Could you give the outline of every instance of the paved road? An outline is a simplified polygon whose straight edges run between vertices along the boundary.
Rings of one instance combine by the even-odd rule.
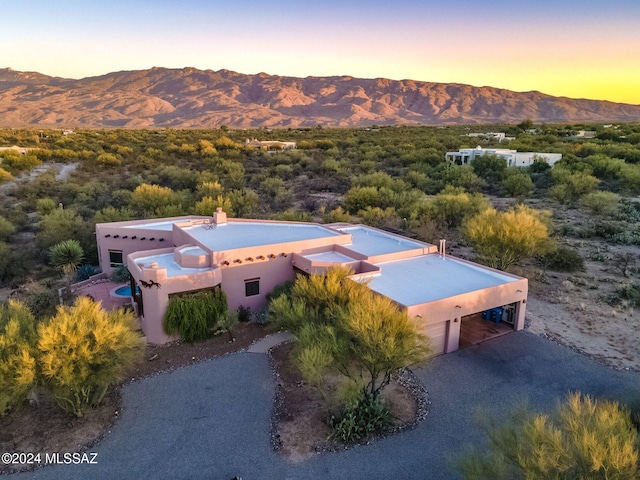
[[[316,457],[300,464],[286,462],[271,450],[268,433],[274,385],[266,354],[244,352],[227,356],[139,382],[124,388],[122,413],[112,432],[96,447],[98,465],[55,466],[10,478],[64,479],[85,478],[94,480],[119,478],[154,479],[232,479],[235,475],[247,480],[272,479],[458,479],[449,461],[467,444],[480,442],[484,438],[472,419],[479,408],[496,417],[504,416],[514,403],[525,397],[536,410],[548,410],[569,391],[577,390],[600,397],[629,401],[640,399],[640,373],[614,371],[560,346],[524,331],[504,336],[468,349],[435,358],[429,364],[413,370],[428,389],[432,401],[429,416],[415,429],[368,446]]]

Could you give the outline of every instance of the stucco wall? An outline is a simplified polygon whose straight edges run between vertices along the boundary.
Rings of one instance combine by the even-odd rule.
[[[286,281],[295,280],[295,273],[291,261],[291,255],[285,257],[281,256],[261,262],[244,264],[239,266],[222,267],[222,288],[227,295],[229,311],[235,310],[240,306],[249,307],[253,310],[258,310],[266,307],[266,295],[272,291],[276,286]],[[255,279],[260,278],[260,290],[259,295],[247,297],[245,293],[245,280]]]

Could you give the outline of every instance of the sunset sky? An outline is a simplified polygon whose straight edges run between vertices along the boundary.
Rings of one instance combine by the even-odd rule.
[[[334,0],[307,2],[303,0],[125,0],[0,0],[2,23],[0,30],[0,66],[70,78],[94,76],[116,71],[145,69],[155,66],[174,68],[227,69],[247,74],[258,73],[298,77],[344,75],[366,78],[378,77],[499,87],[517,91],[537,90],[552,95],[640,104],[640,0],[485,0],[392,0]]]

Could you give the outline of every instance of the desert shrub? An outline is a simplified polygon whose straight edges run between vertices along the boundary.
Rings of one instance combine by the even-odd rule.
[[[640,222],[640,202],[635,202],[627,201],[623,200],[620,205],[618,212],[618,218],[629,223]]]
[[[539,261],[544,267],[554,271],[567,272],[572,272],[584,270],[584,260],[576,250],[565,246],[560,246],[555,250],[550,252],[543,256],[539,257]]]
[[[227,301],[225,293],[221,289],[217,288],[211,291],[204,291],[171,297],[163,321],[164,332],[170,335],[179,335],[182,340],[191,343],[205,340],[213,336],[218,323],[227,311]]]
[[[123,265],[119,265],[112,270],[111,280],[116,283],[128,283],[131,277],[128,269],[126,265],[122,264]]]
[[[434,199],[426,205],[426,214],[427,218],[447,227],[452,228],[460,226],[464,219],[477,214],[489,207],[489,203],[482,194],[465,192],[462,188],[448,186],[434,197]]]
[[[380,397],[376,397],[364,391],[362,391],[357,401],[347,406],[342,413],[341,417],[334,423],[332,435],[335,439],[343,443],[354,443],[364,439],[372,435],[383,433],[392,423],[392,412]]]
[[[583,196],[580,201],[581,205],[597,215],[612,215],[618,208],[620,200],[620,196],[614,193],[605,191],[598,191],[589,193]]]
[[[12,177],[11,173],[0,167],[0,185],[4,183],[7,183],[13,180],[13,175]]]
[[[97,270],[95,266],[88,264],[82,264],[77,268],[76,273],[76,280],[80,282],[88,279],[92,276],[96,274]]]
[[[36,319],[26,305],[11,300],[8,304],[0,305],[0,416],[25,401],[36,385],[37,378],[36,371]]]
[[[16,228],[11,222],[4,217],[0,215],[0,240],[4,240],[15,232]]]
[[[52,213],[57,206],[57,203],[51,198],[47,197],[45,198],[41,198],[36,201],[36,210],[39,214],[43,216]]]
[[[97,303],[87,297],[78,297],[73,306],[60,306],[55,316],[45,325],[38,327],[38,361],[43,381],[61,408],[79,417],[83,415],[89,407],[100,404],[110,386],[121,379],[128,368],[140,360],[145,346],[136,331],[136,323],[133,313],[122,310],[106,311]]]
[[[357,212],[360,218],[362,223],[375,227],[394,226],[398,224],[399,218],[394,208],[393,207],[389,207],[383,210],[379,207],[374,207],[368,206],[364,209]]]
[[[36,318],[50,318],[55,314],[57,306],[58,306],[59,298],[57,294],[54,290],[44,290],[39,292],[31,293],[24,297],[24,302]]]
[[[503,193],[508,196],[516,198],[524,198],[534,190],[534,184],[530,176],[525,172],[518,168],[508,169],[500,185]]]
[[[603,480],[607,479],[632,480],[640,478],[638,442],[638,432],[632,423],[630,413],[615,402],[594,400],[576,393],[568,396],[566,401],[558,405],[553,415],[537,414],[522,410],[515,412],[504,426],[489,425],[489,446],[480,453],[471,450],[459,462],[459,468],[465,479],[487,479],[494,480],[512,478],[569,480],[578,479]]]
[[[241,305],[241,306],[238,307],[237,312],[238,321],[243,322],[249,322],[251,319],[251,311],[250,307],[245,307]]]
[[[266,298],[268,302],[284,294],[288,295],[293,287],[294,282],[290,281],[285,281],[275,287],[272,291],[267,294]]]
[[[628,284],[615,290],[616,291],[603,299],[611,306],[618,307],[621,303],[625,303],[632,307],[636,308],[640,307],[640,285],[634,284]]]
[[[552,170],[552,174],[555,184],[549,191],[551,196],[561,203],[566,204],[573,204],[579,200],[582,196],[594,191],[600,181],[598,178],[583,172],[571,173],[565,168],[558,167]]]
[[[504,270],[524,259],[547,254],[555,248],[555,244],[549,237],[549,230],[545,213],[522,205],[504,212],[499,212],[494,209],[489,209],[467,220],[463,226],[463,234],[483,262],[491,267]]]

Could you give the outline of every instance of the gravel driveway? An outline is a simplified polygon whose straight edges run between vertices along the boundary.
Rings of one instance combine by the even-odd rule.
[[[640,373],[611,370],[585,357],[523,330],[474,347],[438,357],[414,371],[429,391],[431,404],[429,415],[416,429],[367,446],[319,456],[299,464],[288,463],[271,450],[269,438],[270,415],[274,393],[274,380],[265,354],[242,352],[143,380],[124,388],[121,417],[108,436],[90,451],[97,453],[97,465],[56,465],[26,474],[13,474],[11,478],[66,479],[85,478],[93,480],[118,478],[187,479],[231,479],[236,476],[246,480],[269,479],[458,479],[449,462],[467,444],[481,442],[484,437],[472,419],[479,410],[498,418],[505,415],[513,404],[525,398],[535,410],[548,411],[570,391],[581,391],[598,397],[637,402],[640,398]]]

